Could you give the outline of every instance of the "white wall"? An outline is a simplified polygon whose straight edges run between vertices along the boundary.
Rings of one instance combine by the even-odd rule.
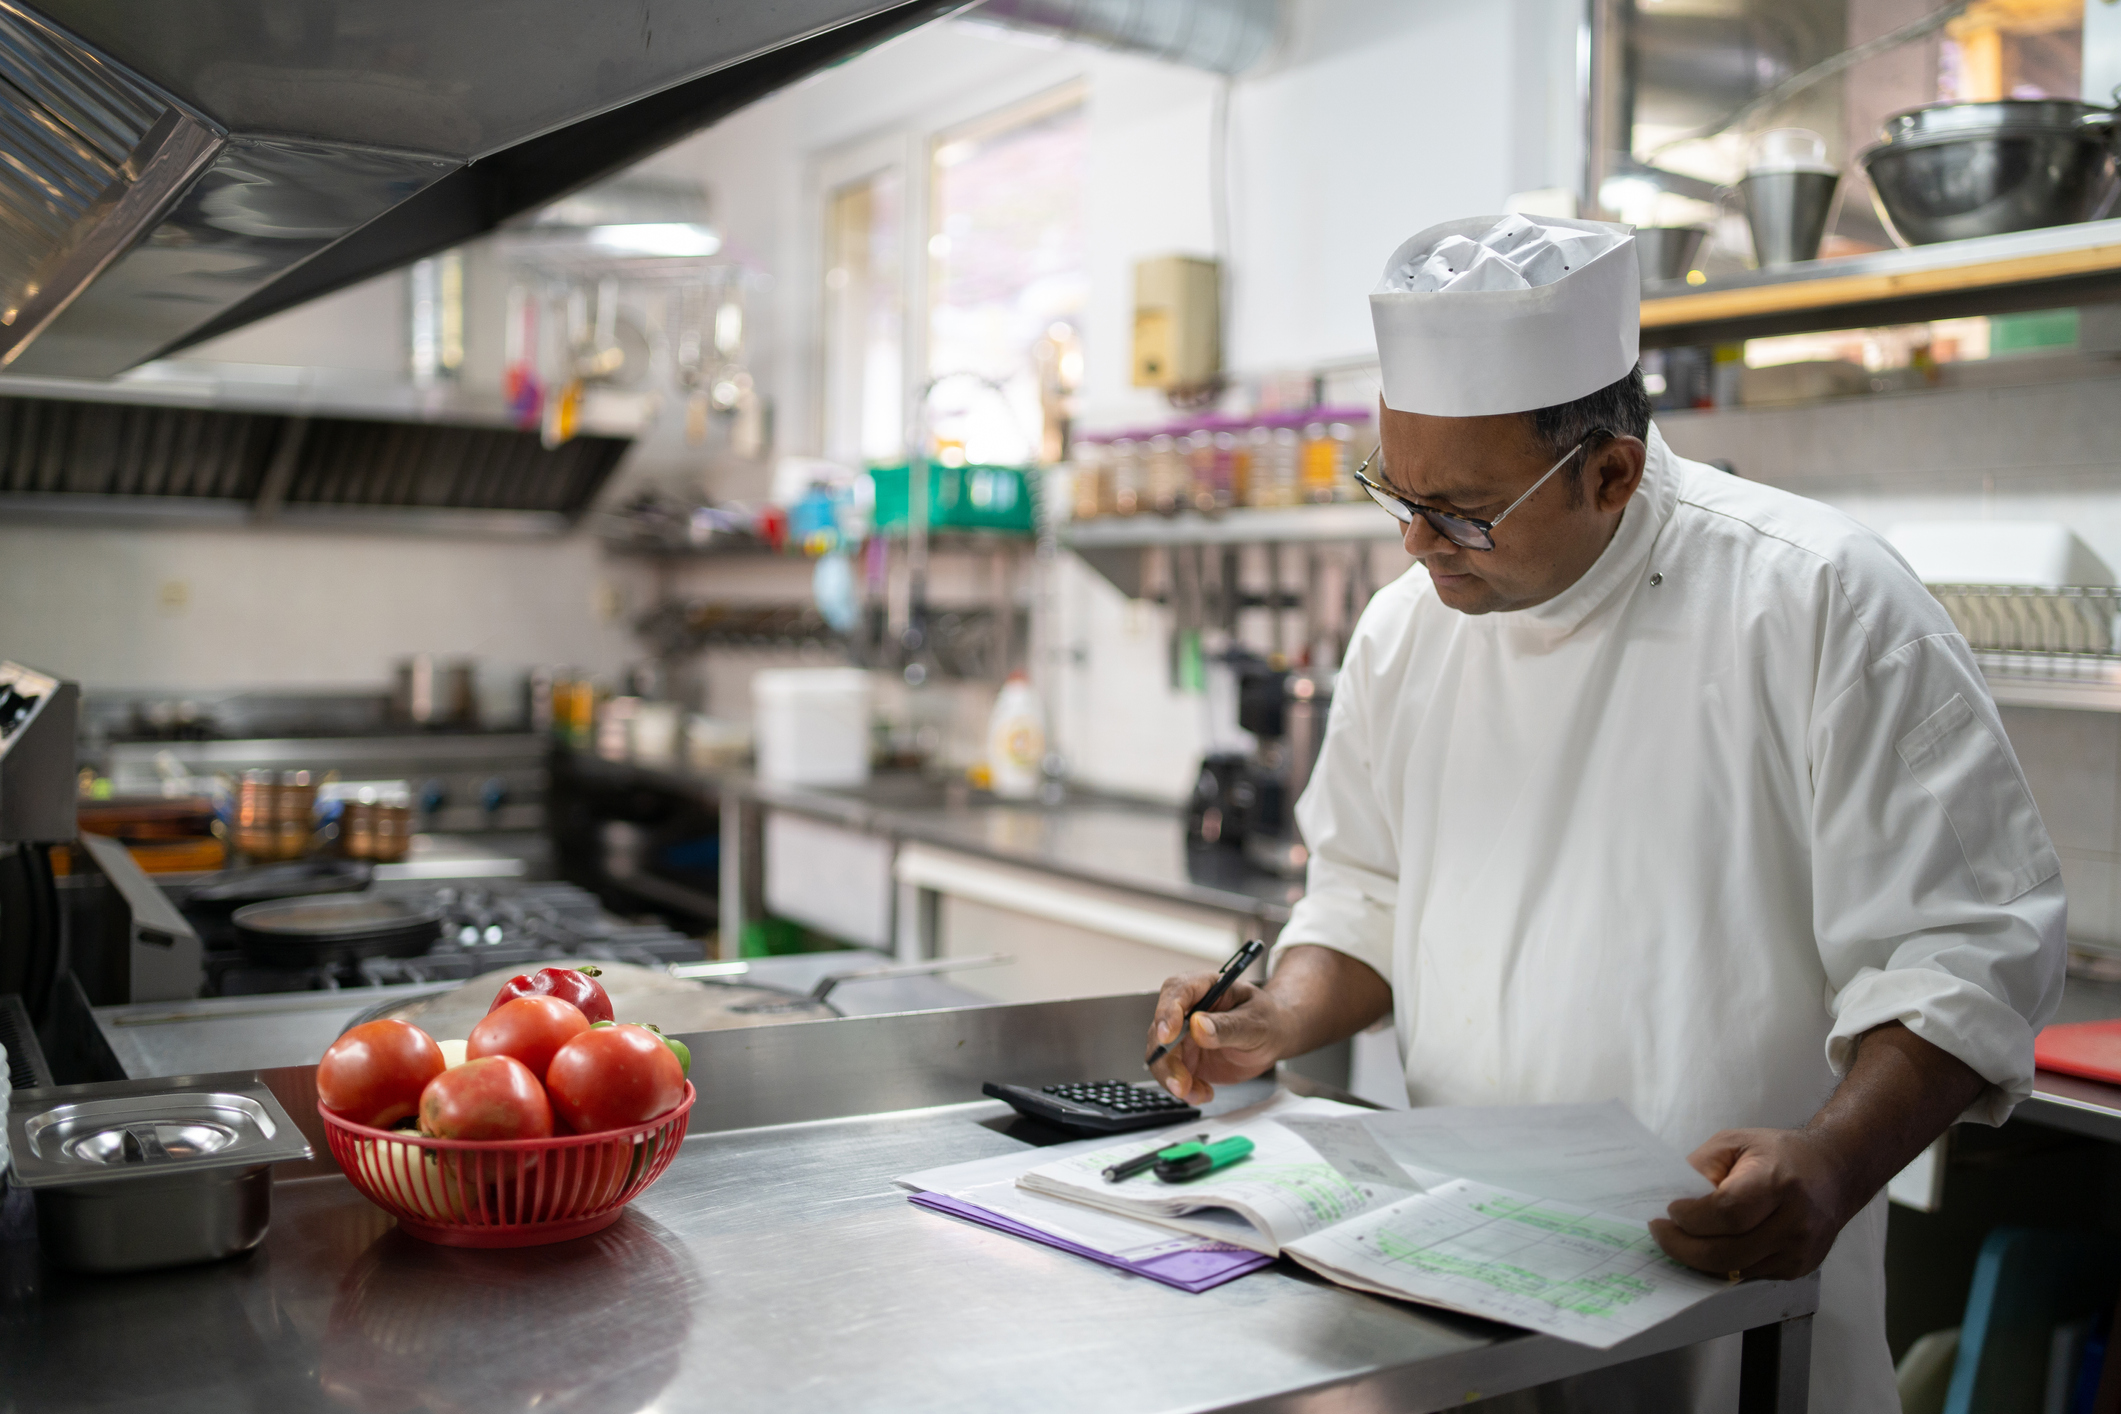
[[[1232,99],[1232,148],[1235,173],[1233,362],[1245,370],[1299,369],[1321,361],[1368,356],[1374,348],[1366,298],[1392,249],[1416,231],[1443,220],[1500,209],[1507,194],[1531,188],[1576,185],[1575,28],[1581,5],[1543,0],[1469,4],[1317,1],[1297,6],[1298,28],[1286,67],[1238,84]]]
[[[528,666],[565,664],[608,673],[638,654],[625,619],[640,607],[641,589],[627,566],[606,566],[589,540],[503,541],[281,531],[8,526],[0,529],[0,653],[83,682],[88,691],[209,692],[227,689],[380,688],[390,683],[398,657],[420,651],[477,657],[491,714],[496,716]]]

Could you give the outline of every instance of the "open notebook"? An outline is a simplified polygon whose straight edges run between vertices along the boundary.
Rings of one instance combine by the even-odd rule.
[[[1104,1182],[1102,1168],[1154,1145],[1159,1136],[1139,1136],[1071,1154],[1023,1173],[1016,1182],[1027,1190],[1296,1261],[1343,1285],[1520,1325],[1592,1346],[1613,1346],[1724,1288],[1726,1282],[1686,1269],[1662,1255],[1646,1226],[1672,1199],[1706,1193],[1710,1186],[1676,1153],[1648,1132],[1619,1103],[1365,1112],[1309,1101],[1175,1128],[1163,1140],[1241,1133],[1256,1145],[1251,1158],[1192,1183],[1171,1185],[1146,1175],[1115,1184]]]

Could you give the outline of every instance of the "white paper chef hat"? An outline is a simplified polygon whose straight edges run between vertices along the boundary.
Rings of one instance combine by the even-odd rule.
[[[1370,296],[1386,405],[1396,410],[1455,417],[1521,412],[1572,401],[1623,378],[1638,361],[1640,280],[1631,227],[1554,217],[1513,215],[1465,218],[1436,225],[1405,241],[1389,258],[1381,284]]]

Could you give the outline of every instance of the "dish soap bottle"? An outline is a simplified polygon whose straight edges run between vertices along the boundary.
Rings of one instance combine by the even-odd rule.
[[[1005,799],[1030,799],[1036,796],[1042,781],[1042,764],[1046,750],[1044,721],[1040,703],[1024,671],[1011,673],[998,695],[990,718],[987,743],[993,793]]]

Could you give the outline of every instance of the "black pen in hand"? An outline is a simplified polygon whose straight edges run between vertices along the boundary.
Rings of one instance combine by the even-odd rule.
[[[1217,979],[1199,1001],[1186,1011],[1177,1034],[1172,1040],[1156,1048],[1145,1060],[1145,1066],[1152,1066],[1178,1045],[1186,1037],[1193,1015],[1212,1009],[1244,971],[1248,969],[1266,950],[1263,942],[1256,938],[1247,941],[1223,967]]]

